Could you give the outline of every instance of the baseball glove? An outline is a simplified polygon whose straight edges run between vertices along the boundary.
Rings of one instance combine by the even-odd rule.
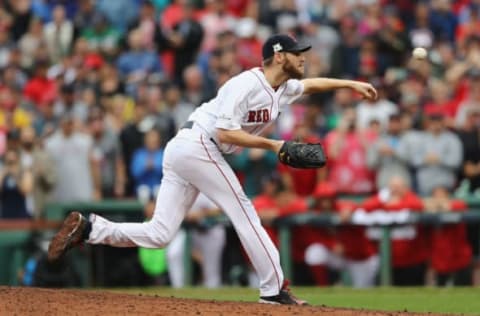
[[[325,165],[327,160],[325,152],[321,144],[317,143],[305,143],[290,141],[285,141],[280,150],[278,154],[278,157],[281,162],[292,167],[297,168],[320,168]]]

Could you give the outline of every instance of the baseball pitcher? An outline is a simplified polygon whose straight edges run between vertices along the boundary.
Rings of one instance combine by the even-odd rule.
[[[277,153],[281,162],[299,168],[318,168],[325,165],[326,157],[320,144],[306,144],[265,138],[259,135],[268,125],[273,123],[283,110],[302,95],[327,91],[340,88],[351,88],[370,101],[377,98],[377,92],[371,84],[357,81],[322,78],[302,79],[304,74],[305,53],[312,46],[299,43],[289,35],[277,34],[267,39],[263,46],[263,66],[247,70],[228,80],[219,90],[215,98],[203,104],[190,115],[189,119],[165,148],[163,164],[164,177],[157,196],[155,213],[151,221],[143,223],[115,223],[92,213],[88,220],[77,212],[70,213],[49,245],[49,260],[54,261],[60,258],[67,250],[84,242],[92,244],[105,244],[117,247],[135,247],[157,248],[165,247],[176,233],[183,219],[200,191],[217,204],[229,217],[260,279],[260,303],[306,305],[305,301],[296,298],[289,290],[280,265],[279,253],[265,231],[251,202],[247,197],[234,173],[222,155],[233,152],[238,146],[271,150]]]

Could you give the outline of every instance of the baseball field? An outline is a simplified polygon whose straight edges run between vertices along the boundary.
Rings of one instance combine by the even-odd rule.
[[[294,288],[295,294],[308,300],[313,306],[274,306],[254,303],[257,299],[257,291],[247,288],[224,288],[217,290],[210,290],[202,288],[188,288],[179,290],[168,288],[103,289],[85,290],[48,289],[17,287],[0,287],[0,315],[174,315],[285,315],[378,315],[480,315],[480,288],[380,288],[365,290],[356,290],[342,287],[322,288]]]

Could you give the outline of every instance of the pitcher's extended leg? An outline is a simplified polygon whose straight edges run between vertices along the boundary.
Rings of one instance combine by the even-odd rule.
[[[185,216],[186,212],[192,205],[198,194],[198,190],[193,186],[176,175],[176,173],[167,169],[158,193],[155,209],[153,217],[149,222],[139,223],[115,223],[107,220],[97,215],[91,215],[92,229],[89,238],[87,242],[93,244],[106,244],[118,247],[127,247],[138,246],[146,248],[160,248],[165,246],[173,237]]]

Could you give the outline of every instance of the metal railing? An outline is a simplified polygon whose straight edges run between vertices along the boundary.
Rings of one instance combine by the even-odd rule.
[[[424,213],[410,212],[405,222],[399,223],[392,223],[385,225],[374,225],[382,229],[381,238],[379,242],[379,252],[381,261],[380,280],[381,285],[391,285],[391,255],[390,234],[392,227],[409,224],[440,225],[464,222],[469,224],[480,223],[480,199],[470,199],[466,201],[470,208],[465,212]],[[49,205],[46,210],[46,220],[51,221],[61,221],[69,211],[76,210],[86,214],[94,212],[116,221],[124,221],[132,218],[141,220],[143,216],[143,207],[138,201],[134,200],[123,201],[119,200],[108,200],[99,202],[66,203]],[[342,223],[338,215],[334,213],[321,213],[309,212],[280,218],[272,223],[278,230],[280,243],[279,248],[282,267],[286,278],[292,278],[292,272],[293,266],[291,252],[291,228],[307,224],[311,226],[324,227],[334,227],[347,224],[352,225],[357,223],[353,222]],[[186,284],[192,284],[192,264],[189,250],[191,246],[190,230],[191,226],[185,225],[187,233],[184,265]],[[11,230],[2,230],[0,224],[0,247],[15,247],[12,241],[2,246],[2,240],[6,240],[21,229]],[[23,229],[22,237],[17,247],[24,247],[28,229]],[[226,217],[222,216],[212,220],[227,225],[231,225]],[[19,264],[19,260],[15,260],[15,265]],[[8,270],[13,271],[14,267]]]

